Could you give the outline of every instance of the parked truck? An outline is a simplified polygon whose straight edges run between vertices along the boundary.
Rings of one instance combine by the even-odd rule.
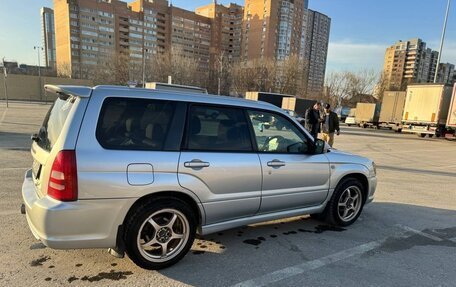
[[[284,98],[292,98],[295,96],[274,93],[260,92],[246,92],[245,98],[250,100],[267,102],[276,106],[280,108],[282,108],[282,103]]]
[[[312,100],[296,98],[285,97],[282,101],[282,109],[288,110],[289,111],[293,111],[297,114],[303,116],[304,116],[307,109],[313,107],[313,106],[316,102],[316,100]]]
[[[356,124],[360,125],[359,126],[364,128],[371,127],[377,128],[378,127],[380,111],[380,106],[379,104],[369,103],[357,103],[356,109],[355,120]]]
[[[385,91],[383,97],[379,119],[379,127],[392,129],[398,132],[402,132],[402,118],[405,104],[406,96],[406,92],[402,91]]]
[[[452,87],[447,85],[439,84],[419,84],[417,85],[409,85],[407,88],[407,92],[405,105],[402,120],[403,125],[402,132],[414,133],[422,137],[428,136],[430,137],[443,135],[447,124],[448,113],[452,95]]]
[[[449,139],[456,139],[456,85],[455,83],[453,90],[452,100],[451,101],[447,119],[445,137]]]

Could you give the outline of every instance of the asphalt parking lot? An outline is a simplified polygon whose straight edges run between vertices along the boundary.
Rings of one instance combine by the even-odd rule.
[[[389,131],[342,127],[342,134],[334,140],[336,148],[369,157],[378,164],[378,187],[375,201],[367,206],[357,223],[345,229],[332,227],[304,216],[254,225],[213,234],[196,240],[191,252],[177,265],[162,271],[146,271],[135,266],[128,258],[116,259],[105,250],[51,250],[35,240],[28,227],[25,216],[20,214],[21,195],[20,191],[24,173],[31,165],[29,135],[37,131],[49,106],[37,104],[13,103],[8,110],[0,102],[0,249],[0,286],[204,286],[452,286],[456,286],[456,143],[440,139],[419,138],[413,135],[396,133]]]

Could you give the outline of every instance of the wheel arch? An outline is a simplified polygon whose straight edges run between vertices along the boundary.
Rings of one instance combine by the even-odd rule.
[[[369,190],[369,184],[368,179],[365,174],[359,173],[350,173],[345,175],[339,180],[339,181],[336,187],[348,179],[351,178],[358,180],[362,184],[363,188],[362,193],[363,191],[363,201],[366,202],[368,196]]]
[[[137,207],[146,202],[154,199],[155,198],[172,198],[180,200],[188,204],[194,213],[197,221],[197,225],[203,225],[205,218],[205,213],[203,207],[199,205],[193,197],[183,192],[175,191],[162,191],[160,192],[156,192],[145,195],[137,199],[132,205],[129,209],[123,221],[123,225],[125,223]]]

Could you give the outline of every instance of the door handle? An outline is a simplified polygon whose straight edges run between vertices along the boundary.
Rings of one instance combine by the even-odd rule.
[[[200,160],[196,159],[193,160],[188,162],[183,163],[186,168],[203,168],[211,166],[209,162],[204,162]]]
[[[275,159],[275,160],[270,161],[266,164],[270,167],[281,167],[286,165],[285,162],[278,160]]]

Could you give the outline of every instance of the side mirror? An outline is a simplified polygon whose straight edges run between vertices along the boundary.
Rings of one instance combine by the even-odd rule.
[[[326,142],[320,139],[316,139],[314,143],[314,154],[323,154],[325,149]]]

